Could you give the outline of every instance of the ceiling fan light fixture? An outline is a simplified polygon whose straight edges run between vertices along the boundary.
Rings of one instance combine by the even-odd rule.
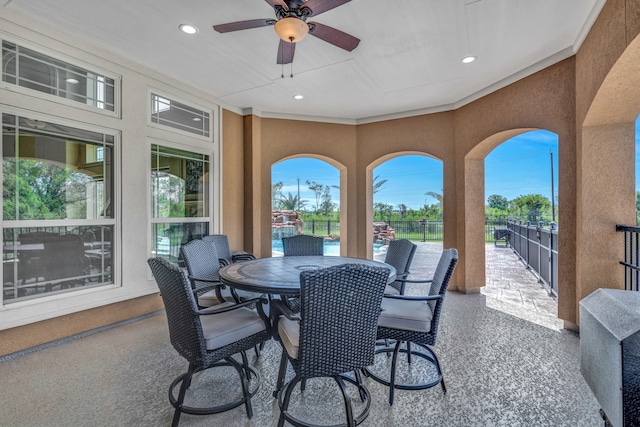
[[[274,26],[276,32],[283,41],[292,43],[296,43],[302,40],[309,32],[309,28],[307,24],[299,18],[293,17],[286,17],[277,21]]]
[[[463,63],[467,64],[475,61],[478,58],[475,56],[466,56],[460,61]]]
[[[300,94],[297,94],[292,97],[297,100],[301,100],[305,97],[304,96]]]

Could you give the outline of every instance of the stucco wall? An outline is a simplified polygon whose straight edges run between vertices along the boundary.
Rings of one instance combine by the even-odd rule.
[[[513,135],[532,129],[546,129],[559,135],[559,206],[560,238],[559,317],[570,323],[578,323],[577,302],[598,287],[620,287],[622,238],[611,229],[616,222],[635,223],[633,187],[632,125],[640,109],[639,43],[640,2],[633,0],[609,0],[576,55],[454,111],[362,125],[346,125],[242,116],[225,110],[222,116],[222,183],[220,212],[222,229],[216,230],[229,235],[233,250],[244,249],[265,257],[270,255],[270,165],[292,156],[312,156],[330,161],[341,170],[345,255],[365,256],[369,253],[370,183],[371,167],[398,154],[418,153],[432,156],[444,161],[445,246],[457,246],[461,255],[454,288],[469,293],[484,285],[484,241],[477,230],[484,221],[484,156],[493,148]],[[2,20],[0,28],[4,31],[126,76],[122,106],[128,113],[123,121],[61,106],[42,99],[27,99],[15,92],[3,91],[2,103],[20,108],[56,112],[72,111],[77,120],[122,130],[125,150],[123,154],[123,180],[130,184],[123,189],[122,288],[111,291],[112,297],[101,299],[106,293],[95,293],[92,300],[64,308],[59,317],[0,332],[0,343],[15,342],[0,349],[4,352],[35,345],[47,337],[54,339],[157,309],[160,305],[145,263],[149,243],[139,235],[148,233],[148,210],[140,201],[141,194],[146,194],[146,162],[150,139],[172,139],[169,134],[140,125],[146,121],[146,89],[151,85],[203,104],[214,103],[193,88],[89,46],[79,39],[56,31],[39,22],[40,34],[30,32],[31,20],[11,13]]]

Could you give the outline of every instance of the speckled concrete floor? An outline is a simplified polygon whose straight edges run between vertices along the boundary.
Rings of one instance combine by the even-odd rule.
[[[418,391],[397,391],[394,406],[387,404],[388,389],[368,378],[364,381],[372,395],[373,402],[370,414],[362,426],[601,426],[599,406],[579,372],[579,339],[574,333],[561,329],[553,315],[520,301],[487,294],[463,295],[449,292],[445,302],[436,351],[441,361],[448,391],[445,395],[439,387]],[[0,362],[0,426],[170,426],[172,412],[166,395],[169,382],[186,370],[186,362],[178,356],[169,343],[165,315],[161,314],[66,343],[8,359]],[[250,359],[262,376],[261,386],[253,399],[254,417],[249,421],[242,406],[222,414],[204,416],[182,415],[182,426],[272,426],[276,424],[279,411],[272,396],[280,353],[279,345],[271,340],[260,358],[250,353]],[[342,421],[334,415],[341,413],[341,404],[333,393],[334,386],[331,382],[311,381],[302,398],[308,405],[305,415],[327,423]],[[221,369],[201,374],[192,386],[199,391],[192,398],[228,396],[238,392],[233,372]],[[413,270],[415,276],[433,269],[434,262],[417,262]],[[427,375],[429,370],[422,366],[413,366],[416,375]],[[418,253],[437,253],[438,248],[423,246]]]

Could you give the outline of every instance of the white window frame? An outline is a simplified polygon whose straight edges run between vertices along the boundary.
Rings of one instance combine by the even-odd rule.
[[[121,118],[121,98],[122,76],[111,72],[93,64],[88,63],[48,48],[23,39],[12,36],[0,31],[0,47],[4,40],[29,49],[94,73],[98,75],[110,78],[114,81],[114,111],[99,108],[69,99],[31,89],[14,84],[6,82],[0,77],[0,88],[27,96],[38,98],[76,108],[111,117]]]
[[[147,155],[146,167],[148,172],[147,175],[147,209],[149,220],[147,247],[147,253],[149,257],[153,256],[152,252],[154,245],[152,240],[153,236],[153,227],[157,224],[186,223],[201,223],[205,222],[209,224],[209,232],[212,234],[219,230],[219,222],[214,219],[219,218],[218,201],[214,199],[219,193],[219,162],[216,162],[215,147],[210,146],[204,147],[197,145],[191,145],[149,137],[147,141],[146,151]],[[151,163],[151,149],[153,145],[159,145],[165,147],[186,151],[209,156],[209,182],[207,195],[209,204],[208,209],[208,216],[198,217],[170,218],[153,218],[153,207],[151,201],[151,194],[153,190],[153,184],[151,181],[151,169],[153,166]],[[149,274],[149,278],[153,277]]]
[[[147,126],[164,131],[175,133],[187,137],[209,142],[215,142],[215,138],[214,131],[217,127],[213,125],[217,115],[214,109],[206,107],[202,105],[185,99],[179,96],[174,95],[153,87],[149,87],[147,91]],[[152,121],[152,95],[155,95],[184,104],[192,108],[201,110],[204,112],[209,113],[209,136],[205,136],[175,128]]]
[[[18,309],[24,307],[37,307],[51,301],[72,300],[82,295],[102,292],[106,289],[120,288],[122,284],[120,267],[122,250],[120,242],[121,218],[121,177],[122,173],[121,166],[121,132],[115,129],[107,128],[18,108],[0,105],[0,116],[5,113],[44,121],[114,136],[114,145],[113,172],[114,176],[113,189],[113,218],[107,219],[78,220],[74,219],[38,220],[17,220],[5,221],[0,216],[0,229],[19,227],[55,227],[93,225],[112,225],[114,230],[112,237],[112,277],[113,283],[84,289],[79,288],[75,291],[43,296],[36,298],[6,304],[1,296],[0,312],[5,310]],[[0,188],[3,188],[3,178],[0,173]],[[3,201],[0,201],[0,212],[3,208]]]

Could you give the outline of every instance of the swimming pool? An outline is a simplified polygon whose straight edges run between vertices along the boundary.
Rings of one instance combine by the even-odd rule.
[[[340,256],[340,241],[329,241],[325,240],[324,245],[324,255],[331,256]],[[281,239],[272,239],[272,252],[274,256],[282,255],[283,251],[283,248]],[[380,249],[383,245],[375,242],[374,247],[374,254],[380,253]]]

